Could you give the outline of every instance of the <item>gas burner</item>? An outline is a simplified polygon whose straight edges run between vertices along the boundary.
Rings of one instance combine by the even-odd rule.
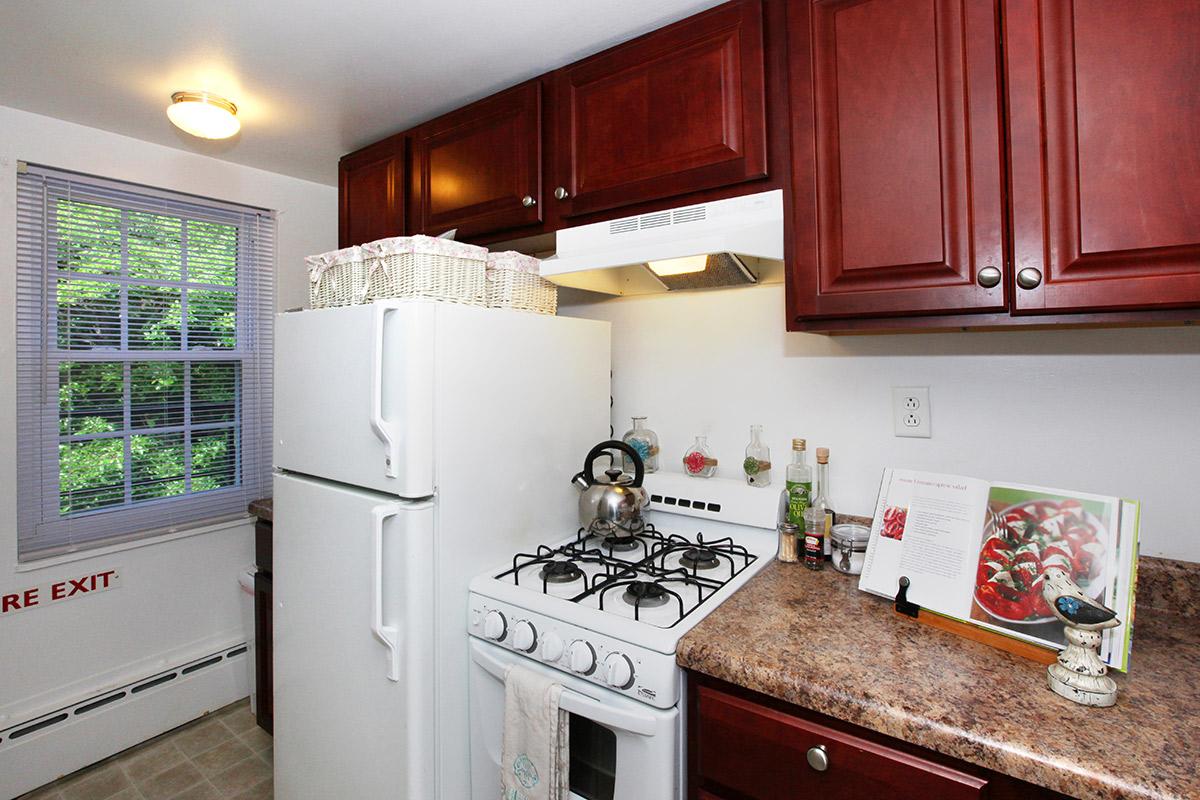
[[[626,603],[632,606],[640,608],[650,608],[665,605],[668,601],[668,596],[666,590],[656,583],[649,581],[632,581],[627,587],[622,596]]]
[[[577,565],[571,561],[553,560],[544,565],[538,576],[549,583],[560,584],[570,583],[583,578],[583,573]]]
[[[716,552],[706,547],[694,547],[686,550],[680,557],[680,564],[684,567],[697,570],[703,570],[714,569],[720,565],[720,560]]]
[[[644,546],[640,539],[634,535],[610,534],[604,536],[601,541],[602,547],[609,552],[628,552]]]

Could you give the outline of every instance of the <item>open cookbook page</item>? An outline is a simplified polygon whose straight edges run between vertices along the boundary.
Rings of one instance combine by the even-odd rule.
[[[961,619],[969,615],[979,540],[971,533],[982,529],[990,486],[984,481],[956,476],[887,468],[884,473],[859,586],[863,590],[891,598],[897,594],[899,577],[907,576],[911,582],[907,598],[924,608]]]

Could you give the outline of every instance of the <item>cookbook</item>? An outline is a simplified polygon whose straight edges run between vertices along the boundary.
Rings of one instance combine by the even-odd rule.
[[[968,477],[887,468],[883,475],[859,588],[894,599],[901,575],[909,578],[908,599],[926,610],[1046,647],[1065,648],[1063,625],[1053,616],[1042,595],[1042,573],[1050,566],[1062,567],[1089,597],[1114,610],[1122,624],[1104,631],[1100,656],[1111,668],[1126,671],[1131,641],[1138,543],[1139,503],[1121,498],[1015,484],[992,483]]]

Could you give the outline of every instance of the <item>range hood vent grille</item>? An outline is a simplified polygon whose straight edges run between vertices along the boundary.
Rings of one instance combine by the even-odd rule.
[[[704,221],[707,217],[707,205],[698,205],[668,211],[654,212],[642,215],[613,220],[608,223],[610,235],[614,235],[683,224],[691,222]]]

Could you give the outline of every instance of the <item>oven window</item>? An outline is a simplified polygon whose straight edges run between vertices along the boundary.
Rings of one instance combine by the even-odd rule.
[[[616,756],[616,737],[614,732],[586,718],[570,714],[570,747],[569,782],[571,792],[587,800],[614,800]]]

